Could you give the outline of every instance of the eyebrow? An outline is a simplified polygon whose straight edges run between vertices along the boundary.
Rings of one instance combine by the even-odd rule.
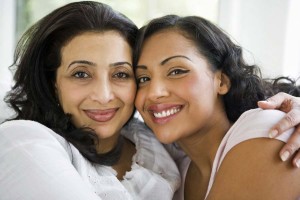
[[[70,67],[74,64],[84,64],[92,66],[96,66],[96,63],[91,62],[86,60],[76,60],[72,62],[71,62],[68,67],[69,68]]]
[[[172,56],[165,59],[161,62],[160,61],[160,65],[164,65],[165,64],[169,61],[176,58],[183,58],[188,60],[192,62],[192,60],[186,56],[182,55],[174,55],[176,56]],[[147,66],[143,65],[138,65],[137,64],[136,69],[140,68],[141,69],[147,69]]]
[[[68,67],[68,69],[71,65],[76,64],[84,64],[92,66],[96,66],[96,63],[90,61],[84,60],[76,60],[72,62],[71,62]],[[132,67],[132,64],[128,63],[130,62],[125,62],[125,61],[123,62],[118,62],[112,63],[108,66],[114,67],[122,65],[127,65],[131,67]]]
[[[114,66],[112,67],[123,65],[127,65],[131,67],[133,67],[131,66],[133,65],[128,62],[124,61],[125,62],[117,62],[110,64],[110,66]]]
[[[172,59],[177,58],[184,58],[190,61],[193,61],[191,59],[186,56],[180,55],[174,55],[176,56],[172,56],[163,60],[160,64],[163,65]]]

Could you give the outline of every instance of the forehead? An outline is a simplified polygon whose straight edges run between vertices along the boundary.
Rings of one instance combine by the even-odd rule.
[[[79,57],[90,59],[94,59],[98,58],[103,57],[109,58],[114,57],[131,56],[132,53],[130,45],[127,42],[121,35],[121,34],[115,31],[107,31],[103,32],[86,32],[78,35],[71,39],[67,44],[63,46],[61,50],[61,54],[63,59],[73,59]]]
[[[108,43],[115,44],[113,43],[118,43],[121,41],[126,42],[122,35],[116,31],[107,31],[103,32],[84,32],[77,35],[69,40],[63,47],[64,48],[72,47],[76,47],[79,45],[84,47],[85,46],[90,46],[90,42],[94,43],[94,45],[96,45]]]
[[[139,60],[139,64],[141,62],[147,62],[150,60],[159,60],[176,55],[187,55],[188,57],[192,55],[195,56],[195,55],[203,57],[199,52],[193,41],[189,39],[181,32],[177,30],[172,29],[170,30],[166,30],[156,33],[145,40],[142,48]]]
[[[145,40],[144,45],[144,47],[147,46],[156,44],[161,46],[162,48],[164,47],[171,46],[176,49],[182,47],[190,47],[194,48],[195,46],[192,40],[188,39],[183,32],[180,31],[175,29],[172,29],[168,30],[164,30],[154,34]],[[168,46],[163,46],[159,44],[163,44],[162,43],[167,45]]]

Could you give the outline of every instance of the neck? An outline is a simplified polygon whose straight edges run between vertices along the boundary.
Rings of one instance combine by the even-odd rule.
[[[97,148],[97,152],[101,154],[106,153],[110,151],[115,148],[118,143],[119,137],[121,137],[120,134],[115,134],[111,137],[107,138],[103,139],[104,138],[99,138]]]
[[[178,141],[178,143],[186,154],[187,154],[192,161],[192,163],[196,165],[199,171],[203,174],[210,174],[215,156],[219,146],[222,140],[226,133],[229,129],[231,125],[226,116],[226,120],[215,120],[211,123],[207,127],[202,129],[188,137],[182,139]]]
[[[120,180],[122,180],[127,171],[129,171],[131,170],[132,160],[133,157],[136,152],[136,150],[135,146],[132,142],[125,138],[124,137],[124,142],[122,150],[119,161],[114,165],[112,166],[113,168],[117,173],[117,178]]]

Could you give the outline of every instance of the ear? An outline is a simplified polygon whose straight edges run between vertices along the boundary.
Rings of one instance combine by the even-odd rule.
[[[218,83],[217,88],[218,86],[217,90],[219,95],[223,95],[227,94],[228,90],[229,91],[231,84],[230,80],[227,75],[223,73],[220,71],[218,71],[216,75],[217,77],[217,85]]]

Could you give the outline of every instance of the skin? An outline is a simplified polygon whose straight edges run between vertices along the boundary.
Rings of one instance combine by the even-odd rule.
[[[289,140],[280,151],[280,156],[282,161],[288,160],[298,150],[300,142],[300,126],[298,123],[300,120],[300,97],[295,97],[285,93],[279,93],[264,101],[258,102],[258,106],[263,109],[278,109],[288,113],[269,131],[270,138],[273,138],[279,135],[291,127],[295,127],[295,130],[293,134],[289,139]],[[299,151],[293,159],[293,165],[299,168],[300,166],[300,153]]]
[[[164,143],[177,142],[192,160],[188,170],[185,182],[185,199],[204,199],[210,177],[212,165],[218,146],[231,125],[227,119],[221,97],[230,90],[230,81],[227,76],[218,71],[212,72],[211,67],[203,55],[199,53],[191,41],[184,37],[180,32],[172,30],[166,30],[153,35],[145,41],[138,64],[136,72],[138,83],[138,90],[135,105],[147,125],[152,129],[159,140]],[[208,199],[283,199],[296,197],[300,192],[297,186],[300,182],[299,178],[300,174],[299,170],[291,170],[291,162],[281,162],[276,155],[284,144],[278,140],[254,139],[238,145],[226,157],[221,167]],[[282,186],[291,182],[296,183],[287,190],[282,191]],[[257,160],[264,161],[257,164]]]
[[[56,83],[55,83],[57,95],[61,106],[65,113],[69,113],[72,117],[72,121],[76,127],[87,127],[92,128],[100,139],[100,143],[98,147],[98,152],[103,153],[110,151],[116,145],[121,129],[131,116],[134,109],[134,100],[136,91],[136,87],[132,63],[132,53],[129,44],[122,38],[120,34],[114,31],[107,31],[103,33],[86,32],[75,37],[61,49],[62,60],[57,72]],[[130,153],[126,153],[121,155],[120,163],[125,163],[130,166],[133,149],[131,144],[125,141],[125,146]],[[116,166],[117,169],[121,167]]]
[[[213,74],[209,69],[210,67],[205,59],[198,54],[192,43],[184,40],[180,34],[172,33],[168,33],[169,40],[164,40],[165,33],[161,33],[154,36],[147,40],[145,44],[137,67],[136,74],[138,81],[139,89],[137,95],[135,104],[140,113],[147,124],[155,133],[161,142],[166,143],[171,143],[181,139],[190,137],[197,133],[200,126],[209,129],[216,123],[220,123],[229,124],[224,111],[221,100],[218,96],[219,91],[225,92],[226,88],[219,88],[221,73]],[[175,113],[165,117],[155,117],[155,115],[159,115],[163,112],[172,111]],[[179,44],[170,49],[170,45],[177,40]],[[190,119],[188,124],[182,123],[187,117]],[[209,86],[213,90],[205,90]],[[214,117],[213,121],[209,121],[213,115]],[[205,96],[201,91],[206,91]],[[158,42],[162,42],[160,46]],[[199,117],[199,112],[202,113]]]

